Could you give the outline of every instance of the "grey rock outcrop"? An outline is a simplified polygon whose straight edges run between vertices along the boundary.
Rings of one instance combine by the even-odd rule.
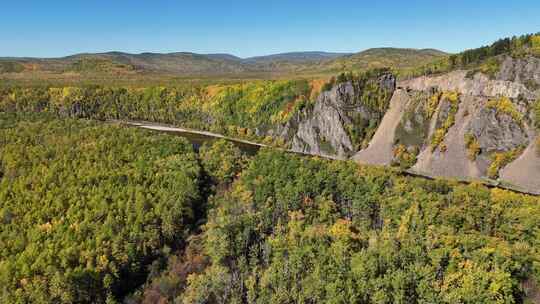
[[[442,143],[446,150],[432,149],[427,144],[435,131],[440,125],[448,108],[443,101],[439,105],[429,124],[429,130],[425,136],[422,149],[412,170],[427,175],[434,176],[464,178],[484,178],[493,159],[493,153],[511,151],[523,147],[527,147],[521,156],[499,171],[500,180],[533,191],[540,191],[540,171],[538,165],[540,157],[535,151],[534,143],[538,135],[532,126],[530,108],[532,102],[538,98],[540,92],[531,90],[531,83],[537,83],[538,59],[515,59],[509,58],[502,63],[501,72],[493,80],[478,72],[471,78],[467,77],[467,71],[457,71],[434,77],[421,77],[401,82],[399,86],[407,90],[411,96],[429,95],[433,88],[443,91],[458,91],[462,96],[455,118],[455,122],[446,133]],[[397,137],[410,140],[412,125],[421,126],[419,119],[415,119],[421,108],[412,104],[406,110],[415,112],[404,115],[400,127],[395,130],[402,133]],[[516,118],[487,105],[490,100],[497,100],[502,96],[509,98],[513,107],[523,118],[517,122]],[[464,139],[472,134],[480,147],[480,154],[472,160]],[[414,134],[423,134],[417,130]],[[416,144],[422,144],[418,138]],[[529,81],[528,85],[522,83]]]
[[[334,86],[331,90],[321,93],[312,108],[305,109],[299,113],[285,125],[277,128],[271,132],[287,140],[292,150],[300,152],[329,156],[345,159],[353,155],[358,149],[351,137],[350,126],[361,127],[357,125],[357,119],[367,123],[364,127],[368,127],[369,122],[376,120],[380,121],[384,113],[379,113],[360,101],[362,94],[362,88],[349,81]],[[390,74],[383,74],[377,80],[378,86],[387,92],[388,100],[392,95],[396,85],[396,78]]]
[[[482,153],[489,153],[501,151],[508,151],[519,147],[528,145],[529,139],[523,126],[518,122],[514,120],[511,116],[504,114],[497,114],[496,110],[492,108],[482,108],[470,123],[467,128],[467,132],[476,138],[480,146]]]
[[[395,78],[391,75],[383,75],[376,80],[377,85],[390,94],[388,110],[378,111],[360,101],[364,93],[359,85],[349,81],[334,85],[330,90],[321,93],[313,105],[301,111],[285,124],[271,130],[271,135],[283,137],[294,151],[345,159],[351,158],[361,163],[383,165],[390,165],[395,161],[396,153],[404,145],[408,152],[416,156],[411,171],[431,176],[450,177],[461,179],[485,178],[493,158],[493,153],[511,151],[521,147],[527,147],[522,155],[499,171],[500,181],[508,182],[532,191],[540,191],[540,157],[535,151],[534,141],[538,135],[532,125],[530,106],[538,97],[538,91],[531,90],[530,82],[527,86],[521,82],[526,81],[537,83],[538,63],[534,60],[505,59],[501,67],[501,72],[493,79],[479,72],[469,78],[466,71],[456,71],[443,75],[431,77],[421,77],[400,82],[397,90]],[[513,108],[523,119],[519,120],[487,104],[491,101],[498,102],[501,96],[509,98]],[[366,130],[368,126],[376,128],[368,146],[360,145],[351,135],[351,129]],[[451,115],[453,124],[446,131],[439,146],[433,146],[433,138]],[[433,103],[432,97],[447,91],[459,92],[459,101],[447,100],[444,93],[438,103]],[[476,158],[472,157],[465,139],[473,135],[480,149]],[[363,134],[368,140],[370,135]]]
[[[464,137],[467,131],[467,127],[474,116],[474,110],[482,100],[476,97],[468,95],[462,97],[458,110],[455,116],[455,121],[454,126],[450,127],[442,143],[448,149],[444,152],[439,149],[432,150],[429,145],[424,147],[417,157],[418,161],[412,168],[414,171],[431,176],[439,176],[460,178],[471,177],[476,178],[482,176],[482,170],[476,163],[469,161],[464,141]],[[432,119],[432,126],[439,115],[436,113]],[[432,136],[433,131],[430,131],[428,137]],[[437,112],[440,112],[441,103]]]
[[[536,140],[532,140],[521,156],[500,171],[500,179],[511,184],[516,185],[526,190],[534,190],[540,194],[540,157],[537,150],[536,144]],[[529,138],[538,138],[539,135],[535,132],[531,131]]]
[[[396,89],[396,83],[397,83],[396,79],[394,75],[387,73],[389,74],[384,74],[379,77],[378,82],[380,87],[385,90],[394,92],[393,91]]]
[[[531,56],[517,59],[510,56],[505,56],[501,58],[500,69],[496,76],[496,79],[501,80],[522,83],[529,89],[532,91],[536,91],[540,89],[540,59]]]
[[[535,94],[527,88],[524,84],[516,82],[501,80],[490,80],[487,76],[480,73],[475,74],[473,78],[467,78],[467,71],[455,71],[444,75],[432,77],[425,76],[403,81],[398,84],[401,87],[423,91],[430,89],[428,88],[436,87],[443,91],[456,91],[466,95],[489,97],[505,96],[511,98],[515,98],[522,97],[531,100],[536,98]]]
[[[347,104],[356,97],[356,93],[351,83],[347,82],[334,87],[331,91],[322,93],[319,97],[312,111],[300,117],[305,119],[299,119],[295,122],[297,125],[297,132],[293,135],[291,148],[296,151],[325,155],[335,155],[343,158],[350,154],[354,149],[351,139],[345,130],[344,125],[347,121],[347,116],[342,109]],[[355,109],[363,116],[367,118],[369,114],[365,108],[361,106]]]

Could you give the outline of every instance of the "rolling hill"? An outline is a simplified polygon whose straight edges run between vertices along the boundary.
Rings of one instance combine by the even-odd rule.
[[[296,52],[276,54],[246,58],[241,58],[228,54],[199,54],[187,52],[163,53],[150,53],[132,54],[120,52],[94,53],[78,54],[60,58],[16,58],[10,57],[0,58],[0,73],[15,73],[40,72],[57,74],[70,73],[95,74],[153,74],[182,76],[199,75],[238,75],[255,74],[259,75],[297,73],[330,73],[343,70],[358,70],[384,66],[407,67],[423,65],[446,55],[443,51],[385,48],[378,48],[352,54],[348,53],[310,52]]]
[[[374,68],[389,67],[398,68],[409,68],[428,63],[446,56],[448,55],[447,53],[433,49],[419,49],[397,48],[373,48],[361,52],[340,57],[324,64],[323,68],[326,69],[339,71],[340,70],[364,70]]]
[[[299,63],[314,63],[332,61],[330,60],[350,55],[350,53],[337,53],[327,52],[310,51],[306,52],[294,52],[274,54],[263,56],[250,57],[242,60],[247,63],[257,64],[274,63],[278,62]]]

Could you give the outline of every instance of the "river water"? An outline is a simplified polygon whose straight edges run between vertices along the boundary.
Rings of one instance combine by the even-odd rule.
[[[261,146],[231,139],[227,138],[218,137],[210,135],[190,132],[185,131],[169,130],[161,130],[149,129],[150,131],[155,132],[164,133],[176,136],[184,137],[192,144],[194,149],[198,151],[201,146],[205,143],[212,143],[216,141],[224,139],[232,143],[237,147],[244,153],[248,155],[254,155],[260,150]]]

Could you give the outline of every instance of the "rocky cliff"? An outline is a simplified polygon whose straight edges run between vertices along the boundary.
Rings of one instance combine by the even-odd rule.
[[[438,176],[462,178],[485,178],[494,179],[530,190],[540,191],[540,161],[535,144],[538,133],[534,127],[531,109],[538,96],[538,92],[532,90],[538,82],[540,71],[537,59],[513,59],[505,58],[494,80],[480,73],[472,74],[466,71],[458,71],[435,77],[421,77],[399,83],[400,91],[407,91],[408,98],[402,98],[406,104],[400,118],[401,122],[392,130],[386,130],[390,136],[398,137],[394,144],[394,155],[386,157],[388,165],[402,160],[396,159],[402,151],[418,152],[405,166],[415,171],[432,176]],[[448,103],[434,101],[434,92],[453,92],[458,94],[456,112],[448,117]],[[437,104],[433,116],[425,115],[425,107],[430,104]],[[355,158],[359,161],[370,162],[362,150]],[[388,154],[388,148],[380,151]],[[400,143],[406,146],[400,150]],[[443,124],[437,123],[441,121],[441,113]],[[520,81],[527,80],[526,84]]]
[[[536,92],[537,96],[539,94],[540,84],[540,59],[533,57],[519,58],[517,59],[510,56],[504,56],[500,58],[500,62],[501,62],[499,71],[496,75],[496,79],[515,82],[523,84],[529,89]]]
[[[384,73],[373,79],[350,79],[336,84],[328,90],[321,93],[313,105],[300,112],[292,119],[283,126],[276,128],[272,133],[288,141],[291,149],[295,151],[334,157],[345,159],[350,157],[367,145],[377,129],[387,110],[396,86],[396,80],[394,76],[388,73]]]
[[[538,134],[532,113],[533,105],[540,96],[540,60],[533,58],[514,59],[508,56],[500,58],[500,72],[490,76],[481,73],[461,70],[433,77],[421,77],[399,82],[390,74],[381,75],[374,83],[380,92],[386,92],[384,107],[374,108],[365,98],[368,85],[360,86],[350,81],[336,84],[328,91],[321,93],[312,108],[305,110],[284,126],[278,128],[276,133],[288,139],[292,150],[342,158],[351,157],[361,163],[397,166],[431,176],[453,177],[463,179],[488,179],[510,184],[532,191],[540,191],[540,157],[536,145]]]

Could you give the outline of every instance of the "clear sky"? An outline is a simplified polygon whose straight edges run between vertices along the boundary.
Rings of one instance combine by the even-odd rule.
[[[83,52],[123,51],[135,53],[188,51],[200,53],[229,53],[244,57],[282,52],[311,50],[353,52],[368,48],[386,46],[420,48],[436,48],[446,51],[455,52],[489,43],[499,38],[527,33],[540,32],[540,0],[413,0],[387,1],[337,0],[328,1],[308,0],[222,0],[218,1],[192,0],[163,1],[157,0],[33,0],[2,0],[0,7],[0,56],[19,56],[54,57]]]

